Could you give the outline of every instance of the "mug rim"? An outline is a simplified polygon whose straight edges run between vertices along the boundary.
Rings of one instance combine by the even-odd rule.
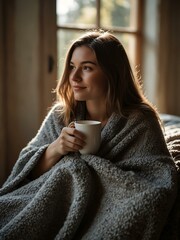
[[[73,123],[80,125],[86,125],[84,124],[89,125],[99,125],[102,123],[100,121],[92,120],[78,120]]]

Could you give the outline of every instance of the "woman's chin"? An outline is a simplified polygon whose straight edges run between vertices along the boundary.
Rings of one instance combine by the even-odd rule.
[[[74,99],[77,101],[84,101],[88,100],[84,97],[80,96],[75,95],[77,96],[74,96]]]

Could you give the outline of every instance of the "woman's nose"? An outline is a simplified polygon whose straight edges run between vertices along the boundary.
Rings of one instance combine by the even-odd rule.
[[[71,80],[73,81],[77,81],[78,82],[82,80],[81,76],[80,69],[75,69],[71,74]]]

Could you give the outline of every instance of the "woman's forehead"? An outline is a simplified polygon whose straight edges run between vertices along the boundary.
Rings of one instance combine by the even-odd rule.
[[[86,46],[79,46],[81,47],[76,47],[73,52],[71,58],[72,63],[74,61],[90,61],[97,62],[97,59],[95,53],[90,47]]]

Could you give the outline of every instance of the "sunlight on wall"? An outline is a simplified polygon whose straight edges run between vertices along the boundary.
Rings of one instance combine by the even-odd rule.
[[[149,100],[154,104],[157,102],[156,95],[157,71],[157,51],[158,45],[157,47],[158,41],[158,0],[152,0],[150,1],[146,0],[145,16],[144,27],[144,36],[143,57],[143,71],[142,75],[143,75],[144,86],[145,92]]]

